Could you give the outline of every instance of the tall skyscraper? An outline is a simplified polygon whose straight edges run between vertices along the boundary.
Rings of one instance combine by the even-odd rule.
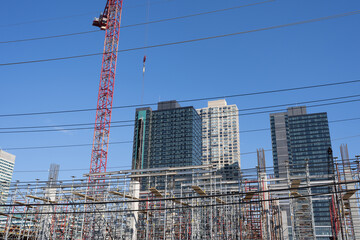
[[[13,155],[2,150],[0,150],[0,202],[4,203],[7,199],[10,183],[12,178],[15,161],[15,155]]]
[[[307,114],[305,106],[288,108],[287,112],[276,113],[270,114],[271,134],[275,177],[285,178],[295,176],[303,176],[304,180],[306,163],[308,162],[309,173],[311,180],[315,180],[314,175],[319,180],[331,179],[333,169],[331,163],[329,156],[329,148],[331,148],[331,143],[327,115],[326,113],[321,113]],[[328,239],[331,235],[331,225],[329,207],[329,200],[328,196],[321,196],[312,197],[313,218],[315,223],[315,233],[318,239]],[[327,187],[318,188],[311,188],[312,194],[323,193],[329,193],[331,188]],[[289,224],[291,219],[289,215]]]
[[[199,109],[197,110],[202,119],[202,160],[203,164],[211,164],[218,169],[223,171],[223,175],[227,178],[232,178],[234,173],[236,174],[240,166],[240,155],[239,124],[238,109],[236,105],[227,105],[225,98],[220,100],[212,101],[208,101],[208,107]]]
[[[176,167],[196,165],[201,165],[201,118],[193,107],[182,107],[175,101],[158,102],[158,110],[154,111],[150,108],[141,108],[136,110],[135,121],[132,168],[135,169],[160,168],[165,167]]]

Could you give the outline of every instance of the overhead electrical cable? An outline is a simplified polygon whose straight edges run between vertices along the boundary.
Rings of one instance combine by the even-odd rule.
[[[332,86],[347,84],[358,83],[360,82],[360,80],[352,80],[348,81],[330,83],[320,84],[315,85],[311,85],[300,87],[289,88],[273,90],[262,91],[254,92],[239,94],[229,95],[225,95],[214,97],[209,97],[193,99],[185,100],[181,100],[177,102],[183,103],[181,102],[193,102],[200,101],[213,100],[223,98],[231,98],[238,97],[253,96],[258,95],[275,93],[293,91],[308,89],[325,87]]]
[[[7,23],[3,25],[0,25],[0,27],[12,27],[22,25],[32,24],[34,23],[47,22],[51,21],[62,20],[64,21],[64,19],[77,17],[82,16],[87,16],[90,14],[94,14],[97,12],[89,12],[85,13],[71,15],[58,17],[57,17],[42,19],[32,20],[24,22],[20,22],[16,23],[16,22],[11,23]]]
[[[24,147],[5,148],[2,149],[6,150],[19,150],[36,149],[40,149],[57,148],[64,148],[75,147],[92,146],[92,142],[91,144],[76,144],[60,145],[56,145],[42,146]],[[109,144],[118,144],[133,143],[133,141],[116,141],[112,142],[109,142]]]
[[[6,148],[2,148],[2,149],[7,150],[23,150],[36,149],[40,149],[59,148],[64,148],[75,147],[92,146],[92,144],[71,144],[67,145],[60,145],[42,146],[23,147]],[[120,141],[116,142],[109,142],[109,144],[118,144],[133,143],[133,141]],[[241,155],[245,155],[254,154],[257,152],[255,151],[251,152],[245,152],[239,154]],[[271,151],[271,149],[267,149],[264,151]]]
[[[24,203],[20,205],[18,203],[14,204],[0,204],[1,207],[32,206],[45,206],[80,205],[98,205],[103,204],[126,203],[131,203],[152,202],[180,200],[193,199],[198,199],[218,197],[229,196],[234,196],[245,195],[248,193],[244,191],[245,192],[235,192],[215,194],[207,195],[179,197],[161,198],[148,199],[126,200],[94,201],[90,202],[86,201],[82,202],[65,202],[60,203],[56,202],[52,203]],[[291,187],[275,189],[254,191],[254,193],[267,193],[288,191],[293,190],[313,188],[319,188],[329,186],[339,186],[349,184],[355,184],[360,182],[360,181],[356,180],[351,181],[337,182],[326,183],[309,186],[299,186],[295,188],[291,188]],[[331,194],[333,192],[321,192],[316,194],[304,195],[298,197],[311,196],[318,196]],[[234,202],[230,204],[248,204],[252,202]],[[178,207],[174,208],[162,208],[162,210],[167,209],[177,209]],[[140,210],[126,210],[129,211],[142,211]],[[202,207],[211,206],[209,205],[202,205]],[[349,190],[339,191],[340,192],[346,192]],[[187,206],[185,208],[194,207],[192,206]],[[151,209],[152,212],[158,209]],[[290,198],[296,198],[295,196]],[[266,201],[265,199],[260,201]],[[226,203],[223,205],[229,205]],[[222,205],[224,204],[216,204],[218,205]],[[37,212],[33,214],[39,214]],[[55,213],[54,211],[49,213]],[[360,190],[359,188],[355,190]],[[277,199],[282,199],[281,197]],[[270,201],[274,199],[269,199]],[[79,213],[78,211],[74,213]]]
[[[22,181],[21,183],[17,180],[10,183],[10,190],[17,188],[26,187],[28,190],[28,183],[35,183],[39,184],[43,183],[47,183],[49,181],[37,179],[36,180],[26,181]],[[315,167],[319,167],[323,166],[332,169],[336,167],[331,164],[342,165],[343,163],[342,159],[338,159],[334,158],[333,160],[319,163],[309,163],[310,166]],[[241,176],[257,176],[258,170],[258,166],[253,168],[241,169]],[[62,185],[68,182],[73,182],[73,183],[77,182],[81,183],[86,179],[82,178],[77,178],[76,179],[74,175],[71,179],[65,179],[56,181],[59,185],[68,186],[70,185]],[[354,162],[350,163],[353,170],[356,170],[359,164],[355,162],[359,159],[357,158],[350,158],[349,160],[355,160]],[[102,178],[109,181],[102,186],[104,186],[115,181],[115,182],[119,179],[123,179],[123,176],[118,178]],[[131,171],[124,169],[117,169],[119,170],[107,172],[107,174],[117,173],[121,172],[125,172],[130,173]],[[264,169],[271,174],[274,174],[273,169],[274,171],[274,166],[268,166]],[[292,172],[304,172],[304,168],[301,170],[295,171],[293,168]],[[31,171],[19,171],[22,172],[38,172],[35,170]],[[65,169],[66,171],[77,170],[79,169]],[[286,173],[286,171],[281,171],[281,170],[277,173]],[[88,177],[88,174],[85,174],[84,177]],[[299,166],[298,164],[294,164],[294,166]],[[290,163],[289,166],[293,166]],[[122,168],[123,166],[116,168]],[[251,173],[257,173],[252,175]],[[83,170],[88,170],[87,168]],[[43,169],[39,171],[44,171]],[[113,167],[111,168],[115,168],[117,167]],[[145,171],[148,169],[144,169]],[[34,187],[37,188],[37,186]]]
[[[191,196],[181,197],[161,198],[147,199],[119,200],[98,201],[90,202],[65,203],[64,202],[56,203],[30,203],[27,205],[36,206],[60,205],[72,205],[101,204],[124,203],[138,202],[159,201],[164,201],[176,199],[178,200],[193,199],[197,199],[213,197],[231,196],[246,195],[246,191],[242,192],[221,193],[203,196]],[[356,180],[351,180],[353,181],[349,181],[338,183],[333,182],[329,183],[318,184],[311,186],[304,186],[296,187],[296,189],[302,189],[323,187],[327,186],[342,185],[347,184],[356,183],[360,182],[360,181]],[[284,188],[265,190],[261,190],[255,191],[256,193],[277,192],[281,192],[289,190],[292,190],[291,186],[286,188]],[[17,202],[16,204],[5,204],[0,206],[19,206]],[[50,187],[44,187],[45,189]],[[71,186],[66,186],[69,188]],[[104,184],[106,185],[110,183]]]
[[[265,131],[272,130],[269,128],[261,128],[259,129],[253,129],[240,131],[239,133],[247,133],[252,132]],[[348,119],[343,119],[328,121],[328,123],[334,123],[348,121],[360,120],[360,118],[346,118]],[[281,129],[281,127],[276,128],[279,129]]]
[[[311,163],[310,161],[309,165],[313,167],[319,167],[323,166],[328,168],[332,166],[333,165],[329,165],[329,163],[334,164],[343,164],[342,159],[334,159],[336,158],[332,159],[334,160],[317,163]],[[254,168],[241,169],[240,171],[242,176],[257,176],[258,171],[258,167],[252,167]],[[79,182],[84,181],[84,178],[76,178],[76,180],[74,175],[74,178],[66,180],[56,180],[59,184],[63,183],[76,181]],[[19,185],[18,181],[14,181],[10,183],[10,188],[8,189],[14,189],[14,187],[19,188],[23,186],[27,187],[27,185]],[[41,182],[39,179],[35,181],[34,180],[28,181],[22,181],[21,184],[34,183],[46,183],[49,181],[45,180],[41,180]],[[130,169],[122,169],[126,167],[132,167],[130,166],[119,166],[117,167],[109,167],[112,168],[116,168],[117,170],[113,172],[125,171],[127,171]],[[13,171],[16,172],[20,172],[22,173],[27,172],[49,172],[49,170],[30,170],[26,171]],[[265,170],[270,173],[273,174],[274,166],[267,166],[266,165]],[[66,171],[85,170],[89,170],[87,169],[61,169],[58,171]],[[355,170],[358,165],[357,163],[353,162],[351,162],[351,167]],[[293,169],[290,171],[295,172],[304,172],[304,169],[296,171]],[[289,164],[290,168],[292,166],[299,166],[299,164]],[[358,158],[350,158],[346,160],[358,160]],[[278,172],[279,174],[287,172],[279,170]],[[111,180],[116,181],[117,179],[118,178],[114,178]],[[271,151],[271,149],[269,150],[265,150],[267,151]],[[111,170],[110,173],[112,172]],[[253,173],[252,175],[250,174]]]
[[[239,97],[252,96],[266,94],[293,91],[308,89],[318,88],[325,87],[342,85],[358,83],[360,82],[360,78],[356,80],[344,81],[331,83],[327,83],[321,84],[298,87],[279,89],[254,92],[244,93],[240,94],[226,95],[217,96],[201,98],[196,98],[176,101],[180,103],[201,101],[218,99],[223,98],[232,98]],[[26,113],[19,113],[5,114],[1,114],[0,117],[6,117],[29,116],[38,115],[57,114],[70,113],[81,112],[96,111],[96,108],[86,108],[84,109],[63,110],[53,111],[36,112]],[[112,109],[134,108],[157,105],[159,103],[149,103],[147,104],[140,104],[130,105],[116,106]],[[298,104],[300,103],[295,103]]]
[[[15,171],[13,172],[18,173],[35,172],[49,172],[49,170],[42,169],[44,170],[23,170]],[[90,170],[87,168],[79,168],[77,169],[59,169],[59,172],[72,171],[86,171]],[[116,167],[107,167],[107,169],[120,169],[131,168],[131,166],[120,166]]]
[[[360,95],[348,95],[350,96],[335,97],[333,98],[321,99],[309,101],[291,103],[276,105],[272,105],[259,107],[249,108],[240,109],[234,112],[248,111],[253,110],[265,109],[279,107],[298,105],[301,105],[311,103],[329,101],[343,99],[356,97],[360,96]],[[48,128],[68,127],[93,125],[95,123],[76,123],[72,124],[68,124],[50,125],[30,126],[14,127],[6,127],[0,128],[0,130],[10,130],[27,129]],[[118,123],[131,123],[135,121],[136,120],[122,120],[120,121],[112,121],[113,124]],[[79,129],[74,128],[74,129],[64,129],[66,130],[73,130],[90,129],[88,128],[77,128]],[[134,126],[133,124],[131,125],[114,125],[118,127],[130,126]],[[63,129],[55,129],[51,131],[58,131],[65,130]],[[346,121],[348,120],[341,119],[338,121]],[[233,114],[235,115],[229,115],[231,116],[235,116],[238,114]],[[213,116],[212,116],[212,118],[217,118]],[[205,118],[203,117],[203,119],[207,119]],[[357,118],[353,119],[356,120]]]
[[[101,30],[92,30],[90,31],[86,31],[73,33],[63,34],[48,36],[40,37],[30,38],[22,39],[12,40],[4,41],[0,41],[0,44],[14,43],[23,42],[33,41],[40,40],[51,39],[65,37],[80,35],[92,33],[99,32],[101,32]]]
[[[360,135],[351,135],[353,136],[349,136],[338,138],[332,139],[332,141],[336,141],[346,139],[355,138],[360,137]]]
[[[356,94],[358,95],[351,95],[338,97],[323,99],[307,101],[290,103],[285,104],[273,105],[260,107],[246,108],[237,110],[240,111],[238,112],[247,111],[258,110],[272,108],[280,107],[284,107],[294,105],[299,105],[313,103],[320,102],[337,100],[350,98],[359,97],[360,95],[360,94]]]
[[[70,131],[83,130],[94,129],[90,127],[79,127],[77,128],[63,128],[45,129],[31,130],[13,131],[4,131],[0,132],[0,134],[21,133],[28,133],[45,132],[53,132]],[[130,127],[135,125],[129,124],[127,125],[115,125],[111,126],[111,128],[126,127]]]
[[[308,164],[313,167],[330,167],[329,163],[332,164],[343,164],[342,159],[340,159],[336,160],[335,158],[333,159],[334,160],[317,163],[311,162]],[[255,168],[241,169],[240,171],[242,176],[258,176],[255,174],[251,174],[251,172],[256,173],[257,173],[258,168],[256,166]],[[125,171],[129,171],[123,168],[128,167],[130,166],[120,166],[118,167],[110,167],[117,170],[113,172]],[[47,172],[50,170],[30,170],[26,171],[22,170],[24,171],[13,171],[16,172],[22,172],[20,173],[29,172]],[[75,180],[79,181],[83,181],[85,179],[79,178],[81,179],[63,180],[58,180],[59,183],[62,183],[71,181]],[[265,168],[267,172],[273,173],[274,167],[275,166],[268,166]],[[24,183],[35,183],[48,182],[46,181],[41,181],[37,180],[35,181],[31,181],[21,182]],[[87,169],[65,169],[63,170],[58,170],[61,171],[68,171],[85,170],[89,170]],[[20,185],[16,182],[11,182],[10,186],[14,186],[19,187]],[[293,169],[292,172],[303,172],[304,170],[305,169],[299,170],[297,171]],[[284,173],[286,173],[286,171],[282,171],[280,169],[277,173],[279,174]],[[358,165],[352,164],[355,166],[351,166],[356,170]],[[349,160],[358,160],[358,158],[349,158],[351,159],[346,159]],[[298,164],[294,164],[294,166],[299,166]],[[267,150],[264,151],[271,151],[271,149]],[[115,179],[111,179],[115,181],[117,180]],[[288,166],[292,166],[291,164]],[[112,172],[111,170],[110,173]]]
[[[43,128],[47,128],[62,127],[79,126],[94,125],[94,123],[72,123],[74,124],[69,124],[51,125],[44,125],[32,126],[14,127],[4,128],[0,128],[0,130],[18,129],[26,129]],[[112,121],[112,123],[117,123],[130,122],[129,120],[126,120],[122,121]]]
[[[67,145],[57,145],[37,146],[17,147],[9,147],[11,148],[5,147],[1,149],[9,151],[20,150],[28,150],[45,149],[62,148],[79,147],[92,146],[92,144],[69,144]],[[355,138],[360,137],[360,135],[353,135],[351,136],[347,136],[339,138],[335,138],[330,141],[336,141],[346,139]],[[130,140],[126,141],[121,141],[109,142],[109,144],[129,144],[134,142]],[[255,154],[258,152],[254,151],[252,152],[246,152],[240,153],[240,155],[244,155]],[[260,129],[257,131],[267,130],[271,130],[269,129]],[[271,151],[271,149],[265,149],[265,153],[267,151]]]
[[[241,8],[246,7],[253,6],[266,3],[276,1],[274,0],[267,0],[267,1],[237,6],[232,7],[223,9],[219,9],[211,11],[197,13],[188,15],[169,18],[161,19],[160,20],[148,21],[140,23],[133,24],[121,26],[122,29],[125,28],[137,27],[140,26],[164,22],[187,18],[204,15],[221,12],[238,9]],[[93,30],[89,31],[85,31],[72,33],[55,35],[49,36],[31,38],[12,40],[4,41],[0,41],[0,44],[23,42],[49,39],[65,37],[73,36],[86,34],[98,32],[101,32],[101,30]],[[145,46],[147,45],[146,43]]]
[[[353,99],[355,100],[339,101],[340,102],[327,103],[312,105],[305,106],[308,108],[317,107],[332,105],[348,103],[356,102],[360,101],[360,99]],[[277,110],[271,110],[261,111],[249,113],[239,114],[239,116],[247,116],[256,114],[273,113],[285,111],[288,109],[279,109]]]
[[[88,130],[93,128],[89,127],[67,128],[59,128],[59,126],[71,126],[71,124],[66,124],[62,125],[54,125],[50,126],[54,129],[41,129],[31,130],[9,131],[0,131],[0,134],[27,133],[51,132],[67,131]],[[244,116],[258,114],[271,113],[285,111],[288,109],[278,109],[276,110],[268,110],[264,111],[247,113],[231,115],[227,117],[236,116]],[[308,108],[315,107],[347,103],[356,102],[360,101],[360,99],[356,99],[354,100],[328,103],[313,105],[309,105],[307,106]],[[263,128],[259,129],[253,129],[249,130],[239,131],[239,133],[245,133],[249,132],[264,131],[269,129],[267,128]],[[111,126],[114,128],[123,127],[132,127],[135,125],[131,124],[128,124],[124,125],[115,125]],[[350,119],[341,119],[338,121],[350,121],[355,120],[358,118],[354,118]],[[72,126],[81,125],[91,125],[89,124],[75,124]],[[38,127],[34,127],[28,126],[30,127],[24,127],[25,129],[28,128],[40,128]],[[133,122],[133,120],[128,120],[127,122]],[[241,110],[236,111],[240,113]],[[117,121],[120,122],[124,122],[126,121]],[[8,128],[11,129],[17,129],[15,128]],[[22,128],[17,128],[20,129],[24,129]]]
[[[36,170],[17,170],[13,171],[19,173],[34,172],[49,172],[49,169],[44,169],[38,170],[40,169]],[[239,170],[243,173],[249,172],[253,172],[257,173],[258,169],[258,167],[254,167],[252,168],[248,168]],[[65,171],[86,171],[89,169],[87,168],[81,168],[83,169],[78,168],[76,169],[59,169],[60,172]],[[308,163],[312,166],[316,166],[315,165],[319,166],[324,165],[328,166],[329,162],[327,160],[326,162],[316,163],[317,164],[312,163]],[[118,166],[114,167],[108,167],[108,169],[118,169],[131,168],[131,166]],[[266,169],[266,171],[272,172],[274,168],[274,166],[267,166],[263,169]],[[335,160],[335,159],[331,162],[343,164],[342,163],[342,159]],[[346,160],[358,160],[355,158],[350,158]],[[272,151],[272,149],[266,149],[265,152]],[[29,183],[33,183],[35,181],[28,181],[30,182]],[[256,152],[248,152],[251,153],[258,153]],[[279,171],[279,173],[284,173],[281,171]],[[60,180],[58,181],[62,181],[64,180]],[[288,165],[291,166],[291,164]],[[28,182],[24,182],[27,183],[28,183]]]
[[[209,204],[205,204],[189,205],[178,207],[162,207],[162,206],[146,210],[150,212],[181,209],[208,208],[222,206],[240,205],[244,205],[265,202],[270,202],[275,200],[273,199],[258,199],[260,200],[240,201],[219,203]],[[28,212],[21,211],[11,213],[16,216],[23,215],[44,215],[51,214],[55,215],[66,214],[72,215],[79,214],[94,214],[95,212],[99,214],[109,213],[130,212],[141,212],[145,210],[141,209],[133,209],[109,210],[97,210],[96,207],[94,211],[89,210],[73,211],[56,211]],[[89,205],[106,204],[110,204],[126,202],[131,202],[135,200],[128,200],[128,201],[96,202],[84,202],[70,203],[30,204],[6,204],[8,205],[2,204],[0,205],[1,207],[22,206],[44,206],[61,205],[65,206],[70,205]],[[308,197],[319,197],[330,196],[334,193],[347,193],[349,190],[339,190],[326,193],[322,192],[295,196],[290,195],[286,197],[279,197],[275,199],[279,201],[284,200],[301,198]],[[208,195],[206,196],[192,196],[187,198],[209,198],[215,195]],[[142,202],[163,201],[165,199],[152,199],[150,200],[145,200]],[[178,197],[175,197],[171,199],[165,201],[172,201],[182,199]],[[352,190],[358,191],[359,189],[357,188]],[[245,193],[241,194],[245,196]]]
[[[210,14],[221,12],[238,9],[241,8],[246,7],[253,6],[276,1],[274,0],[268,0],[266,1],[265,1],[254,3],[243,5],[237,6],[221,9],[214,10],[210,11],[197,13],[188,15],[175,17],[162,19],[158,20],[151,21],[135,24],[127,25],[121,27],[133,27],[138,26],[151,24],[164,22],[171,21],[175,20],[188,18],[198,16]]]
[[[189,43],[197,42],[207,40],[227,37],[258,32],[282,28],[299,25],[333,19],[360,14],[360,10],[353,11],[324,17],[323,17],[306,20],[294,22],[290,23],[255,29],[243,31],[205,37],[186,40],[158,44],[146,46],[123,49],[116,51],[119,53],[127,52],[136,51],[144,49],[149,49],[170,46]],[[26,64],[35,63],[39,63],[55,61],[81,58],[101,55],[104,53],[92,53],[80,55],[77,55],[62,57],[51,58],[34,60],[23,61],[3,63],[0,64],[0,67],[6,66]]]
[[[57,17],[42,19],[37,19],[24,22],[12,23],[7,23],[3,25],[0,25],[0,27],[12,27],[22,25],[32,24],[35,23],[46,22],[60,20],[64,21],[63,20],[65,19],[77,17],[82,16],[88,16],[91,14],[98,14],[98,11],[92,11],[90,12],[82,13],[78,14],[70,15],[65,16]],[[138,5],[128,6],[123,6],[123,10],[124,9],[136,8],[145,6],[145,4],[136,4]],[[151,5],[160,4],[158,3],[168,2],[172,0],[161,0],[159,1],[153,1],[152,0]]]
[[[209,204],[188,205],[180,207],[157,207],[152,209],[148,209],[149,212],[156,211],[160,211],[182,209],[207,208],[222,206],[240,205],[244,205],[265,202],[270,202],[275,200],[273,199],[259,199],[261,200],[240,201]],[[26,212],[22,211],[12,213],[12,215],[30,215],[44,215],[51,214],[55,215],[66,214],[72,215],[79,214],[94,214],[95,212],[99,214],[109,213],[130,212],[138,212],[145,211],[142,209],[132,209],[110,210],[98,210],[95,208],[96,210],[67,211],[63,211],[55,212],[57,211],[39,212]],[[56,205],[61,205],[65,206],[70,205],[85,205],[108,204],[121,203],[122,201],[104,202],[98,202],[93,202],[62,203],[38,204],[17,204],[7,205],[1,204],[0,207],[21,206],[40,206],[49,205],[47,206]],[[319,197],[330,196],[334,193],[347,193],[349,190],[339,190],[326,193],[321,192],[296,196],[279,197],[275,199],[279,201],[283,200],[294,199],[308,197]],[[144,200],[144,202],[152,202],[158,199],[152,199],[150,200]],[[192,196],[191,198],[205,198],[202,196]],[[181,198],[174,198],[165,201],[173,201]],[[124,202],[131,202],[134,200],[123,201]],[[357,188],[352,190],[358,191],[359,189]],[[157,201],[162,201],[165,199],[160,199]],[[204,196],[207,198],[209,198],[209,194],[208,196]]]
[[[0,131],[0,134],[29,133],[48,132],[68,131],[83,130],[93,129],[91,127],[87,127],[65,128],[59,128],[59,126],[71,126],[86,125],[90,124],[73,124],[75,125],[67,124],[62,125],[54,125],[50,127],[53,129],[46,129],[24,130],[17,130],[17,129],[36,128],[40,127],[30,127],[32,126],[21,128],[8,128],[11,129],[16,129],[10,131]],[[258,114],[271,113],[285,111],[288,109],[280,109],[260,111],[247,113],[243,113],[239,114],[244,109],[236,110],[237,114],[236,113],[227,117],[236,116],[246,116]],[[355,99],[353,100],[342,101],[311,105],[307,105],[307,108],[332,105],[356,102],[360,101],[360,99]],[[298,104],[303,104],[311,102],[319,102],[332,100],[337,99],[342,99],[351,98],[358,95],[351,96],[339,97],[335,98],[318,100],[304,102],[300,102],[291,104],[284,104],[287,106]],[[126,124],[124,125],[113,125],[112,128],[125,127],[131,127],[135,125],[131,124]],[[267,109],[271,107],[266,106],[264,107],[257,107],[253,109]],[[128,120],[126,121],[117,121],[120,122],[134,122],[134,120]],[[274,107],[282,106],[284,105],[274,105]],[[203,120],[208,118],[202,117]],[[248,132],[255,131],[253,130],[249,130]]]

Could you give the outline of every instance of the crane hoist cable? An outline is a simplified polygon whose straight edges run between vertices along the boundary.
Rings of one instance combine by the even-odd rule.
[[[143,65],[142,82],[141,102],[142,105],[143,103],[144,98],[145,80],[145,65],[147,57],[147,48],[144,49]],[[145,27],[144,45],[144,46],[148,46],[148,40],[149,24],[146,24]],[[150,4],[150,0],[147,0],[146,17],[146,23],[149,23]]]

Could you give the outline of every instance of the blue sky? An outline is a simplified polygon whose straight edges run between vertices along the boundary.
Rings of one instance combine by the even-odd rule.
[[[360,35],[358,29],[360,14],[336,19],[200,42],[123,53],[119,53],[114,100],[114,106],[140,104],[142,80],[142,57],[147,54],[144,103],[154,103],[160,100],[178,100],[227,95],[360,79],[359,56]],[[96,107],[97,94],[101,63],[101,55],[87,58],[0,67],[1,95],[1,114],[52,111]],[[279,0],[229,11],[156,24],[121,29],[119,50],[143,46],[146,41],[146,31],[149,45],[249,30],[360,10],[360,2],[356,0],[341,1],[325,0]],[[0,10],[2,20],[0,24],[0,42],[28,38],[95,30],[91,25],[92,19],[104,9],[105,1],[86,0],[68,1],[39,1],[4,1]],[[4,44],[0,44],[0,63],[24,61],[101,52],[103,48],[104,32],[54,39]],[[89,169],[90,164],[91,146],[82,147],[8,151],[17,156],[13,180],[32,180],[36,178],[45,179],[50,163],[61,164],[61,170],[74,169]],[[359,94],[360,83],[348,85],[307,90],[227,99],[228,104],[237,104],[239,109],[300,102]],[[92,143],[93,130],[68,131],[60,129],[56,132],[0,134],[0,149],[21,147]],[[149,21],[248,4],[262,1],[230,0],[218,1],[208,0],[150,0]],[[52,125],[94,122],[95,112],[78,113],[0,118],[0,128],[44,125]],[[360,153],[360,137],[359,120],[330,124],[335,156],[339,156],[340,143],[348,143],[350,157]],[[330,120],[360,117],[359,102],[311,108],[307,112],[327,112]],[[270,131],[240,134],[241,153],[252,152],[258,148],[271,149]],[[147,0],[124,1],[122,26],[146,21]],[[108,163],[109,170],[114,170],[118,167],[130,168],[132,143],[110,145]],[[240,117],[240,131],[269,127],[269,113]],[[130,127],[111,128],[110,141],[131,141],[134,130]],[[112,120],[133,120],[135,108],[114,109]],[[248,154],[241,157],[243,169],[256,166],[256,155]],[[88,170],[61,171],[60,178],[79,177]],[[205,100],[181,105],[199,108],[208,105]],[[268,166],[272,165],[271,152],[266,152]]]

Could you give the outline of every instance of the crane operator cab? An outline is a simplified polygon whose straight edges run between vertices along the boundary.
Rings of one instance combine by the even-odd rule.
[[[101,13],[99,18],[97,18],[95,17],[93,21],[93,24],[91,25],[98,27],[102,30],[106,30],[107,26],[107,16],[105,16],[102,14]]]

